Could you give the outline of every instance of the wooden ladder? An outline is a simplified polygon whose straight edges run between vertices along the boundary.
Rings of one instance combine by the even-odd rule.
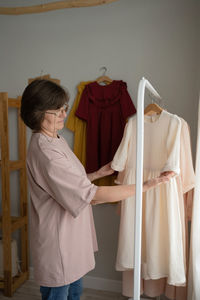
[[[0,164],[1,170],[2,192],[1,203],[2,201],[2,210],[0,218],[0,229],[2,233],[3,255],[3,278],[0,278],[0,288],[3,289],[5,296],[11,297],[15,290],[29,277],[28,266],[28,218],[27,195],[27,186],[26,163],[26,128],[20,117],[20,111],[21,97],[16,98],[8,98],[8,93],[0,93],[0,130],[1,152],[1,157]],[[9,132],[8,111],[10,107],[16,109],[18,124],[18,146],[19,156],[17,161],[10,161],[9,156]],[[11,216],[10,181],[10,172],[16,171],[17,169],[19,173],[20,209],[20,216]],[[16,276],[12,277],[12,248],[11,250],[12,234],[15,230],[20,230],[20,270]]]

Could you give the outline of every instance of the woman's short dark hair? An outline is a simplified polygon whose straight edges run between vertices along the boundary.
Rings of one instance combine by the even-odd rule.
[[[41,131],[41,124],[44,118],[45,111],[50,110],[55,110],[60,108],[69,101],[69,96],[68,92],[64,90],[61,86],[49,80],[40,79],[36,79],[27,86],[24,91],[22,96],[21,103],[21,109],[20,111],[21,117],[25,124],[30,128],[35,131]]]

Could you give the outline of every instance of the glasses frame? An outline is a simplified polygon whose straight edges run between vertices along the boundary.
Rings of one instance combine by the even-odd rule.
[[[64,111],[66,113],[68,110],[69,106],[70,105],[66,104],[64,106],[59,109],[58,110],[57,112],[53,112],[47,111],[44,113],[55,115],[57,117],[58,117],[62,114],[63,114]]]

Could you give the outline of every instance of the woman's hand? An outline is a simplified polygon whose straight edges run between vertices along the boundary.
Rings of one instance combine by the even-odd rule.
[[[114,173],[114,171],[111,167],[111,162],[107,164],[102,167],[97,171],[96,172],[96,173],[98,177],[99,178],[100,178],[110,175]]]
[[[114,173],[114,171],[111,167],[111,162],[105,165],[95,172],[93,173],[87,174],[87,177],[91,180],[89,181],[93,181],[100,178],[110,175]]]
[[[108,203],[117,202],[128,198],[134,195],[135,193],[135,188],[136,188],[135,184],[132,184],[128,185],[108,186],[102,186],[98,187],[95,195],[92,201],[91,200],[91,204],[95,205],[97,204]],[[159,177],[152,179],[149,180],[143,183],[143,192],[144,192],[150,189],[168,181],[175,175],[175,173],[171,171],[167,171],[169,172],[163,172]],[[109,168],[109,164],[103,167],[103,174],[107,174],[107,169],[109,174]],[[104,172],[106,168],[106,172],[104,173]]]
[[[168,182],[174,175],[175,177],[175,173],[172,171],[167,171],[162,173],[161,173],[159,177],[148,180],[145,183],[144,181],[143,188],[143,192],[144,192],[163,183]]]

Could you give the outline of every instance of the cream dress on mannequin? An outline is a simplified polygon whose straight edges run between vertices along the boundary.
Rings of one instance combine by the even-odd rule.
[[[183,220],[184,208],[179,196],[179,191],[175,175],[170,181],[144,193],[143,202],[143,211],[142,254],[142,276],[145,280],[152,279],[167,278],[168,284],[179,286],[184,285],[186,281],[185,258],[185,246]],[[167,171],[173,171],[178,175],[180,171],[179,165],[180,159],[180,143],[181,121],[177,116],[162,110],[161,115],[149,116],[145,116],[144,133],[144,180],[156,177],[162,172]],[[116,269],[120,271],[130,270],[134,268],[133,262],[134,244],[134,226],[135,204],[135,196],[122,201],[118,248],[117,254]],[[135,183],[136,155],[136,117],[131,117],[128,122],[125,129],[123,138],[112,162],[112,168],[120,172],[118,178],[118,184],[128,184]]]

